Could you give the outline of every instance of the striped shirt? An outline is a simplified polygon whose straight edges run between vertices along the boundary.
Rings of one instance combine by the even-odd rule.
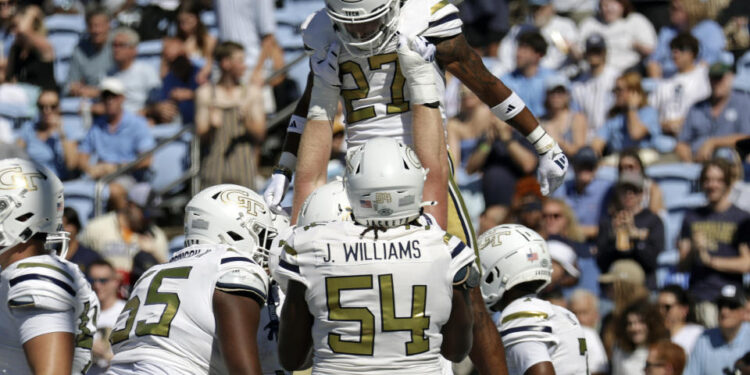
[[[257,63],[260,52],[261,40],[263,36],[274,34],[276,30],[276,22],[274,12],[274,4],[272,0],[215,0],[215,7],[217,15],[219,30],[219,40],[224,41],[233,41],[242,45],[245,49],[248,71],[252,71]]]
[[[586,117],[589,131],[586,137],[589,141],[594,138],[598,131],[606,121],[607,114],[613,103],[613,98],[612,91],[618,75],[617,70],[609,66],[605,66],[601,74],[597,76],[587,73],[583,75],[582,79],[573,84],[572,91],[573,108],[583,113]]]

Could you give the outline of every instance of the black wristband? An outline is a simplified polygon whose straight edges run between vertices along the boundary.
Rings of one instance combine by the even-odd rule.
[[[425,103],[423,105],[430,108],[438,108],[440,104],[440,102],[435,101],[437,102]]]
[[[276,165],[273,170],[273,174],[283,174],[287,179],[291,180],[293,174],[292,170],[284,166],[280,165]]]

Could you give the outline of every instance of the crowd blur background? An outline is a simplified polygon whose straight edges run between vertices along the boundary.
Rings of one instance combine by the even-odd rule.
[[[457,80],[448,75],[445,102],[448,142],[457,169],[455,175],[478,234],[500,223],[522,223],[548,238],[555,271],[543,298],[570,308],[586,328],[591,373],[636,374],[667,367],[692,374],[729,373],[750,364],[750,304],[747,300],[750,264],[750,4],[747,0],[467,0],[459,5],[465,36],[492,72],[518,93],[572,161],[565,184],[550,197],[542,197],[535,179],[536,155],[524,137],[492,115],[487,106]],[[309,14],[324,6],[323,0],[0,0],[0,157],[25,156],[49,167],[64,181],[66,204],[64,220],[72,239],[69,255],[87,274],[103,306],[96,348],[99,370],[106,368],[110,353],[105,340],[133,282],[151,265],[163,262],[182,245],[182,210],[189,197],[203,186],[231,182],[262,191],[278,155],[289,116],[305,84],[308,70],[299,28]],[[339,116],[334,128],[334,147],[328,169],[330,178],[343,174],[344,128]]]

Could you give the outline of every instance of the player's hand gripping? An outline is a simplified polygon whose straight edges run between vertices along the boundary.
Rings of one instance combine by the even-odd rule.
[[[416,104],[436,103],[440,101],[439,93],[436,82],[435,67],[433,63],[436,49],[434,45],[421,36],[412,36],[408,37],[402,34],[398,35],[399,40],[397,50],[400,67],[403,74],[406,79],[410,94],[410,101]]]

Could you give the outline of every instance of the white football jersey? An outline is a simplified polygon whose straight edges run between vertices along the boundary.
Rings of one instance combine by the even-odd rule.
[[[580,375],[589,373],[587,362],[587,347],[584,333],[578,320],[575,315],[566,309],[537,298],[533,296],[527,296],[513,301],[503,310],[500,319],[497,324],[506,352],[508,369],[510,374],[522,374],[535,363],[546,361],[551,361],[557,375]],[[515,346],[521,347],[525,343],[543,343],[547,348],[547,353],[531,352],[514,352]]]
[[[341,96],[344,106],[347,142],[348,146],[359,146],[371,138],[379,136],[395,138],[406,144],[413,144],[409,96],[405,78],[400,69],[396,52],[397,38],[392,38],[386,48],[379,54],[367,57],[355,57],[342,46],[339,55],[339,72],[341,79]],[[398,31],[404,35],[420,35],[426,38],[449,38],[460,34],[462,23],[458,16],[458,9],[446,0],[409,0],[402,5],[399,16]],[[337,39],[332,22],[324,8],[311,16],[303,26],[302,34],[306,50],[314,52],[324,50]],[[444,74],[435,62],[435,80],[443,83],[438,85],[441,99],[445,88]],[[441,100],[440,109],[445,119],[444,107]]]
[[[75,338],[75,345],[72,374],[85,374],[91,364],[91,352],[97,319],[100,309],[98,298],[77,265],[53,255],[40,255],[23,259],[12,264],[0,273],[0,374],[32,374],[27,361],[22,345],[34,337],[53,332],[72,332]]]
[[[441,374],[440,349],[442,341],[441,328],[448,320],[452,309],[453,279],[457,271],[473,262],[475,253],[458,239],[444,232],[429,215],[419,218],[421,225],[400,226],[376,233],[352,222],[340,222],[318,223],[296,228],[284,245],[278,267],[272,270],[274,278],[298,281],[307,287],[305,298],[315,320],[312,333],[314,349],[313,374],[372,374],[377,373],[400,374]]]
[[[143,274],[134,286],[131,296],[117,320],[110,337],[114,354],[108,374],[131,374],[148,369],[150,374],[156,369],[165,374],[191,374],[226,373],[225,365],[220,352],[218,338],[215,331],[215,321],[212,302],[215,289],[231,293],[241,293],[255,299],[261,305],[265,304],[268,288],[268,276],[262,268],[248,257],[225,245],[193,245],[174,254],[168,263],[153,266]]]

